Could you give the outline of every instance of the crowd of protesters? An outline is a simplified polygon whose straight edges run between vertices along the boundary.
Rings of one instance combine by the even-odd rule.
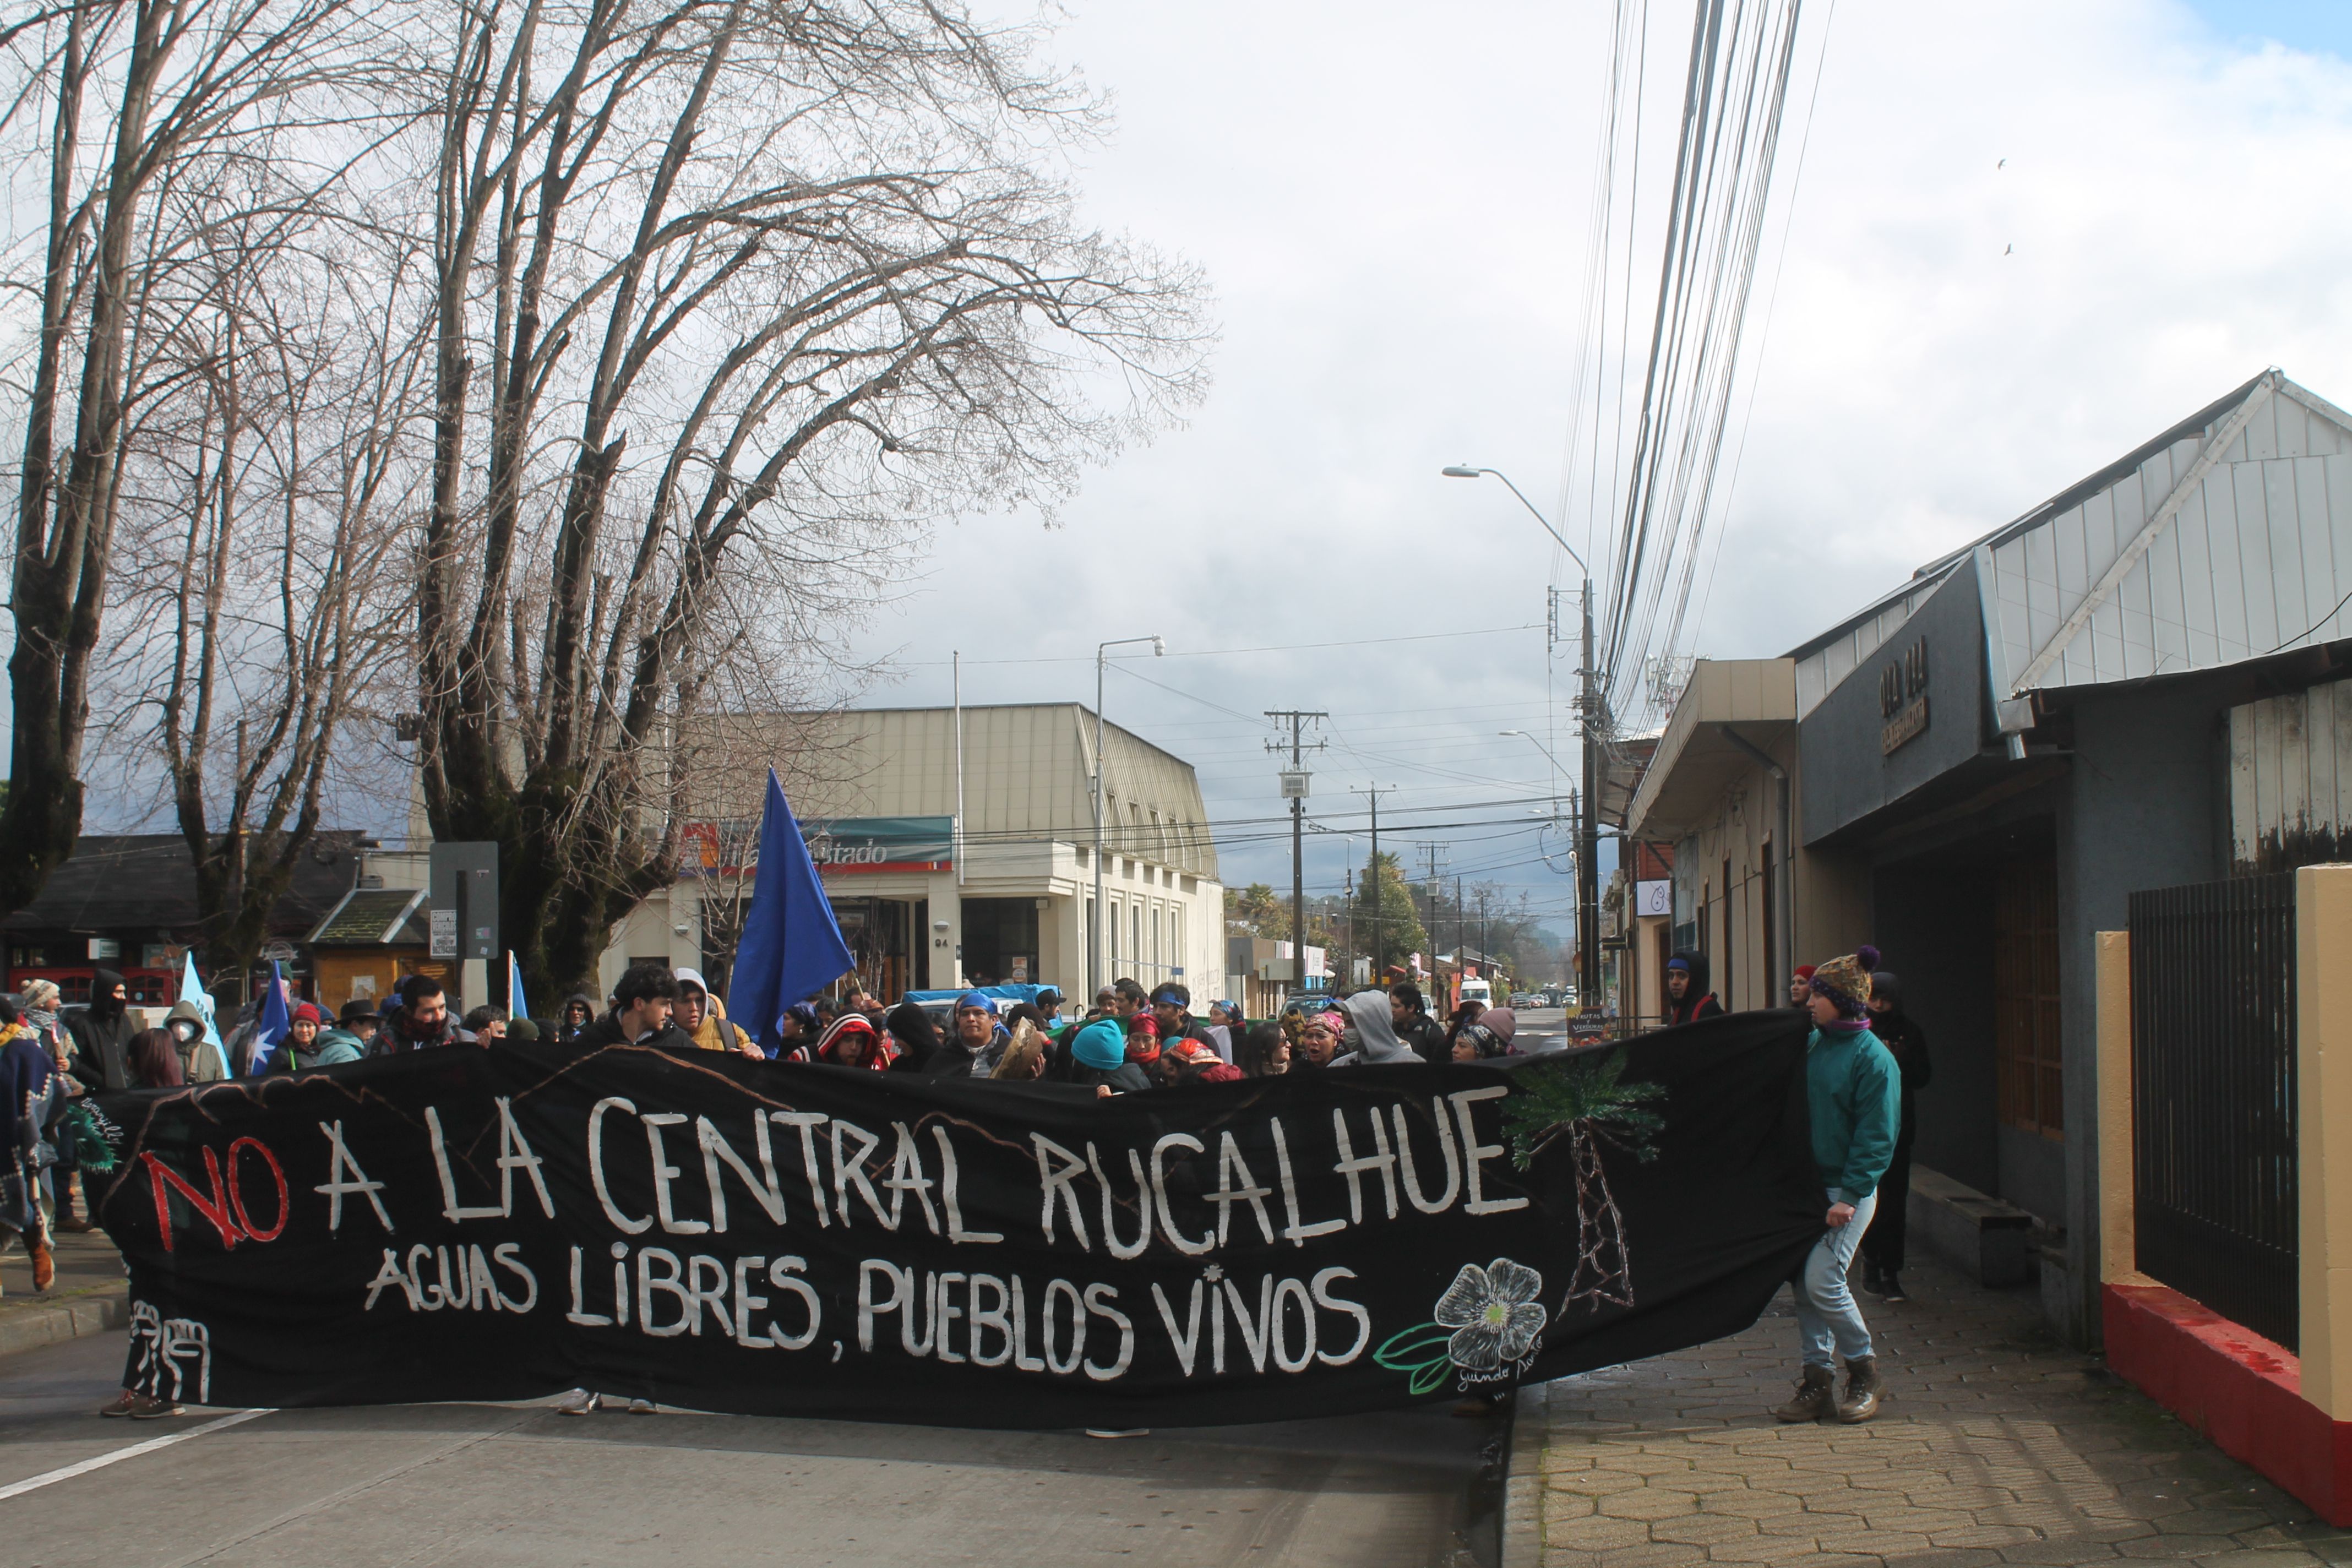
[[[1078,1012],[1049,987],[1021,1002],[976,989],[955,995],[941,1022],[911,996],[890,1006],[855,982],[791,1006],[758,1036],[733,1020],[699,971],[646,963],[629,966],[603,1003],[575,993],[551,1019],[537,1020],[483,1005],[457,1017],[441,982],[421,974],[402,981],[379,1012],[369,999],[353,1000],[331,1017],[310,1001],[291,1005],[280,1038],[262,1040],[259,1008],[250,1003],[224,1039],[199,1002],[177,1003],[158,1027],[135,1027],[121,974],[98,970],[88,1007],[62,1011],[56,984],[36,980],[16,999],[0,998],[0,1084],[15,1134],[11,1158],[0,1164],[0,1247],[23,1242],[39,1290],[54,1280],[53,1233],[92,1229],[66,1109],[91,1094],[207,1083],[246,1074],[305,1071],[425,1049],[517,1041],[585,1051],[616,1047],[703,1052],[942,1079],[1066,1084],[1101,1097],[1388,1064],[1494,1061],[1520,1054],[1514,1009],[1467,1002],[1441,1022],[1417,986],[1404,982],[1252,1022],[1234,1002],[1212,1001],[1200,1017],[1187,986],[1117,980]],[[1802,1352],[1798,1394],[1773,1413],[1784,1421],[1869,1421],[1885,1386],[1848,1275],[1859,1256],[1864,1292],[1899,1302],[1916,1095],[1932,1076],[1924,1030],[1902,1010],[1900,983],[1868,946],[1791,973],[1789,1004],[1810,1021],[1807,1075],[1813,1146],[1826,1200],[1822,1235],[1790,1280]],[[1665,1016],[1671,1026],[1722,1016],[1704,953],[1675,952],[1665,967]],[[173,1414],[170,1404],[128,1390],[102,1413],[142,1416]],[[558,1404],[569,1415],[598,1409],[599,1396],[581,1390]],[[1841,1356],[1848,1385],[1834,1386]]]

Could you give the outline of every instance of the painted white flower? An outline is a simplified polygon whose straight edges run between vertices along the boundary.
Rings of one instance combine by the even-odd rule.
[[[1536,1300],[1543,1286],[1539,1272],[1507,1258],[1496,1258],[1485,1268],[1465,1264],[1434,1309],[1435,1322],[1456,1331],[1451,1336],[1447,1352],[1453,1363],[1466,1371],[1495,1372],[1532,1351],[1548,1321],[1548,1310]]]

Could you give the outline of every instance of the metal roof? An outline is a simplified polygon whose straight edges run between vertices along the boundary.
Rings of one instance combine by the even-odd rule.
[[[8,914],[4,924],[11,931],[53,931],[95,932],[145,929],[194,932],[201,923],[194,871],[185,839],[178,834],[86,835],[77,838],[73,855],[53,871],[34,901]],[[353,883],[353,856],[362,836],[354,830],[327,830],[314,835],[310,849],[294,861],[288,889],[270,910],[267,930],[272,937],[299,938]],[[249,843],[249,853],[257,860],[269,847],[257,834]]]
[[[743,791],[765,777],[759,763],[773,758],[792,765],[786,786],[796,814],[804,819],[900,816],[953,816],[957,807],[955,709],[932,707],[856,709],[821,712],[739,713],[698,720],[698,726],[730,733],[730,751],[716,751],[697,782],[696,813],[756,817],[758,795]],[[1083,703],[967,705],[963,708],[964,848],[977,865],[994,848],[1057,840],[1090,845],[1094,827],[1090,793],[1097,718]],[[1190,763],[1113,722],[1103,725],[1107,849],[1213,879],[1219,864],[1195,771]]]
[[[427,889],[355,888],[349,892],[306,938],[310,945],[353,946],[425,943],[430,933],[419,928],[413,918],[427,898]]]
[[[1697,660],[1625,818],[1627,834],[1678,838],[1713,813],[1728,787],[1759,765],[1753,753],[1724,732],[1734,726],[1749,744],[1769,749],[1785,737],[1797,718],[1791,659]]]
[[[1908,583],[1797,648],[1800,711],[1808,711],[1891,633],[1961,561],[1975,558],[1983,602],[1990,681],[2002,729],[2026,728],[2030,692],[2212,668],[2341,637],[2352,586],[2352,417],[2273,368],[1983,538],[1925,565]]]

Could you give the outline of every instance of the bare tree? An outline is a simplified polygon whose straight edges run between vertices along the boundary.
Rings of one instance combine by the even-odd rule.
[[[850,617],[900,571],[927,521],[978,506],[1054,501],[1076,472],[1198,395],[1202,339],[1192,272],[1078,226],[1053,150],[1096,126],[1097,104],[1033,58],[1034,35],[985,29],[958,6],[914,0],[837,0],[774,9],[735,0],[583,0],[571,7],[450,11],[433,154],[436,451],[418,593],[425,799],[437,837],[500,842],[503,931],[535,987],[588,976],[613,920],[677,870],[678,760],[667,739],[696,691],[770,691],[836,647]]]
[[[417,506],[429,471],[425,348],[404,279],[423,262],[422,247],[394,231],[357,232],[318,205],[222,202],[209,184],[164,196],[204,201],[232,216],[205,224],[185,264],[152,280],[131,337],[135,416],[125,425],[116,593],[125,611],[97,681],[148,747],[128,748],[131,767],[158,760],[173,817],[191,854],[208,968],[246,973],[268,938],[268,920],[324,821],[331,784],[347,809],[371,791],[338,746],[408,639],[406,583],[391,605],[386,563],[404,510]]]
[[[14,394],[23,422],[11,602],[15,623],[11,784],[0,819],[0,911],[23,906],[71,849],[83,815],[82,763],[93,666],[101,646],[129,425],[136,416],[134,333],[156,279],[186,266],[194,237],[223,215],[184,205],[168,214],[153,198],[191,168],[271,168],[278,151],[310,139],[330,146],[372,122],[376,111],[360,90],[400,26],[399,5],[355,9],[348,0],[92,0],[37,14],[0,36],[9,71],[0,121],[21,167],[38,171],[47,220],[14,270],[38,325],[30,363]],[[311,193],[339,184],[342,171],[290,156],[282,166],[318,175]],[[278,178],[248,186],[261,202],[283,205],[289,186]]]

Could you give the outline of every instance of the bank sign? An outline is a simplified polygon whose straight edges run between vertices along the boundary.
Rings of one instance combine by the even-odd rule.
[[[820,872],[826,875],[898,871],[943,871],[952,868],[952,817],[943,816],[840,819],[805,822],[802,825],[808,849]]]
[[[953,818],[945,816],[804,820],[800,824],[810,855],[822,875],[908,871],[941,871],[952,868]],[[756,869],[759,823],[755,820],[689,823],[684,829],[683,869],[689,875],[741,875]]]

